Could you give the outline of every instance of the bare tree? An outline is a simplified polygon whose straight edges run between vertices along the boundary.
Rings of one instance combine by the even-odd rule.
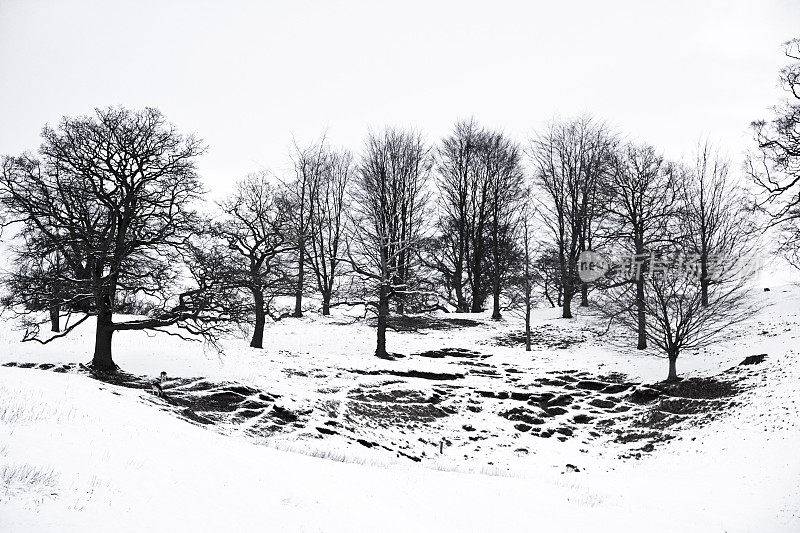
[[[376,357],[389,358],[386,348],[386,332],[391,298],[408,294],[413,288],[409,285],[412,262],[424,236],[425,208],[428,195],[426,187],[431,167],[430,153],[419,133],[389,129],[380,134],[369,134],[359,168],[354,180],[353,201],[353,217],[350,262],[355,272],[365,278],[377,294],[377,338]]]
[[[457,312],[480,312],[489,293],[494,295],[493,318],[500,318],[500,292],[513,255],[513,240],[512,213],[521,193],[522,174],[519,148],[502,133],[487,131],[471,120],[457,122],[452,134],[443,140],[437,154],[439,209],[437,249],[428,255],[428,264],[443,276],[445,285],[455,296],[454,305]]]
[[[456,298],[453,303],[457,312],[468,312],[470,309],[467,292],[469,283],[468,277],[471,239],[471,227],[474,222],[475,204],[472,196],[478,176],[478,152],[483,141],[483,133],[473,119],[457,122],[451,135],[443,139],[436,155],[437,183],[439,195],[437,205],[440,212],[438,220],[438,237],[431,250],[429,265],[444,276],[443,282]]]
[[[670,222],[674,217],[678,208],[678,190],[672,167],[651,145],[630,143],[617,150],[611,181],[615,196],[609,207],[609,231],[611,242],[638,260],[643,259],[650,251],[664,242]],[[644,301],[645,279],[635,274],[630,281],[635,284],[635,298],[637,313],[637,349],[643,349],[647,347]]]
[[[487,237],[490,226],[490,199],[491,183],[488,178],[489,174],[479,161],[473,178],[469,184],[469,196],[467,226],[469,241],[467,252],[467,272],[472,302],[469,310],[474,313],[483,311],[484,303],[488,294],[487,272],[489,247]],[[480,153],[485,151],[486,132],[483,130],[477,149],[480,159]]]
[[[690,253],[695,254],[699,259],[701,302],[704,306],[709,305],[709,286],[727,281],[724,277],[712,278],[709,273],[712,262],[749,256],[752,250],[754,226],[744,191],[733,182],[729,175],[729,165],[707,141],[698,145],[694,167],[684,171],[681,189],[683,197],[682,208],[684,215],[681,220],[685,236],[690,246]]]
[[[289,286],[289,277],[285,267],[286,260],[283,256],[295,246],[291,237],[289,223],[289,203],[269,180],[267,173],[252,174],[238,183],[232,196],[220,204],[224,217],[215,227],[215,233],[223,239],[234,255],[229,262],[228,274],[231,283],[250,292],[255,319],[251,347],[262,348],[264,329],[269,310],[269,303],[276,294],[286,294]]]
[[[780,244],[788,259],[795,267],[800,268],[800,39],[797,38],[784,43],[785,54],[792,62],[780,71],[780,82],[789,94],[788,99],[773,107],[773,118],[768,121],[760,120],[752,123],[758,149],[748,157],[747,168],[751,177],[759,187],[762,193],[758,206],[770,217],[769,227],[779,227],[782,231]]]
[[[311,267],[315,275],[318,289],[322,297],[322,315],[329,315],[332,296],[341,273],[341,266],[345,244],[347,218],[346,213],[348,208],[347,193],[355,172],[355,168],[352,155],[346,151],[337,151],[326,150],[324,170],[311,200],[309,234]]]
[[[676,362],[681,352],[709,345],[724,336],[731,326],[744,320],[754,312],[755,308],[747,299],[746,264],[731,264],[714,273],[733,281],[729,283],[711,285],[709,305],[703,305],[699,279],[693,266],[681,265],[680,253],[669,261],[667,272],[651,264],[646,275],[644,305],[647,339],[667,356],[669,367],[667,381],[678,380]],[[598,308],[629,330],[639,331],[639,312],[633,296],[634,286],[627,283],[602,293]]]
[[[580,252],[594,249],[598,237],[602,237],[602,227],[606,225],[609,214],[609,206],[613,204],[615,192],[611,182],[614,164],[614,155],[616,151],[616,140],[608,131],[604,124],[595,124],[595,131],[591,131],[583,172],[583,177],[579,182],[580,194],[579,210],[577,216],[579,231],[579,248]],[[589,284],[583,281],[580,285],[581,300],[580,307],[589,307]]]
[[[600,218],[599,202],[601,197],[598,192],[609,169],[610,151],[613,143],[605,125],[586,116],[570,121],[553,121],[546,132],[531,140],[530,154],[535,171],[535,180],[541,194],[538,199],[538,211],[543,223],[551,233],[554,245],[558,252],[562,298],[562,318],[572,318],[571,304],[573,296],[581,289],[581,283],[577,275],[577,261],[579,253],[591,247],[595,224]]]
[[[326,168],[327,162],[325,140],[324,136],[319,142],[313,143],[305,147],[300,147],[295,142],[293,158],[295,180],[287,186],[291,194],[293,207],[292,214],[294,229],[295,251],[297,259],[297,271],[295,293],[295,307],[292,317],[302,317],[302,301],[305,287],[306,260],[308,252],[308,242],[311,230],[314,199]]]
[[[57,335],[41,340],[36,328],[29,329],[24,338],[45,343],[68,334],[91,316],[96,316],[96,334],[92,367],[102,371],[117,369],[112,358],[112,336],[116,331],[154,329],[175,325],[197,335],[213,335],[217,323],[224,319],[204,279],[195,279],[199,285],[180,290],[182,254],[197,225],[197,217],[189,206],[200,198],[202,188],[196,174],[194,160],[204,149],[197,138],[180,135],[155,108],[133,111],[122,108],[97,109],[93,117],[64,118],[56,130],[45,126],[39,159],[29,155],[4,159],[0,181],[0,200],[10,215],[8,223],[18,222],[25,230],[38,232],[44,248],[59,255],[69,266],[52,274],[51,282],[73,284],[72,303],[84,304],[90,312]],[[122,321],[112,319],[128,297],[146,297],[150,302],[151,316]]]
[[[533,226],[533,216],[531,212],[531,203],[529,200],[530,190],[526,190],[525,200],[522,209],[518,226],[521,236],[523,255],[523,279],[524,301],[525,323],[525,339],[526,351],[531,351],[531,311],[533,303],[533,297],[534,275],[535,267],[533,251],[535,248]]]
[[[490,246],[488,262],[491,268],[492,282],[493,308],[492,319],[501,319],[501,309],[500,300],[503,283],[514,262],[518,259],[515,244],[516,225],[519,220],[518,211],[521,207],[520,203],[524,195],[524,181],[521,165],[521,154],[519,148],[502,133],[493,132],[485,135],[480,154],[484,179],[488,185],[488,231],[487,240]]]

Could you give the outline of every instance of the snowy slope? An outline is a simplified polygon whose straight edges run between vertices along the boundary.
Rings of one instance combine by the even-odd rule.
[[[736,399],[737,406],[705,424],[682,429],[678,437],[636,460],[619,460],[611,441],[591,447],[577,438],[563,442],[512,433],[498,435],[496,448],[482,450],[485,456],[460,461],[455,446],[435,461],[391,460],[362,447],[347,448],[338,440],[285,437],[258,441],[243,434],[208,431],[158,409],[149,392],[101,383],[81,375],[0,367],[0,531],[79,531],[168,529],[201,531],[240,528],[275,531],[474,531],[516,530],[585,531],[799,531],[800,523],[800,427],[798,423],[800,384],[798,292],[788,289],[762,295],[773,304],[714,349],[680,359],[678,368],[686,375],[713,375],[737,364],[747,355],[767,353],[769,358],[743,376],[748,386]],[[247,349],[245,342],[231,340],[223,357],[165,336],[119,335],[116,362],[131,372],[153,375],[164,369],[172,376],[204,376],[262,386],[301,406],[317,395],[321,380],[334,389],[354,377],[348,372],[336,378],[335,369],[376,370],[386,366],[369,355],[374,331],[362,324],[344,325],[317,317],[277,324],[271,330],[270,348],[262,352]],[[563,349],[543,347],[528,355],[517,347],[486,344],[486,340],[520,328],[510,321],[455,330],[390,334],[391,349],[410,356],[392,363],[393,369],[464,370],[458,361],[413,357],[415,352],[452,345],[491,354],[495,367],[510,362],[530,375],[565,369],[588,370],[595,374],[619,371],[644,381],[660,380],[666,369],[664,359],[606,347],[605,340],[591,338]],[[85,361],[86,328],[78,336],[45,346],[15,344],[12,332],[5,331],[2,361],[57,362]],[[564,328],[549,309],[537,312],[537,326],[555,324],[565,336],[580,336],[593,322],[585,316]],[[499,470],[489,466],[506,441],[523,443],[530,452]],[[468,374],[462,381],[468,385],[507,387],[508,383]],[[275,447],[352,461],[344,462],[281,451]],[[565,468],[567,463],[578,465],[579,473]],[[466,474],[468,470],[504,475]]]

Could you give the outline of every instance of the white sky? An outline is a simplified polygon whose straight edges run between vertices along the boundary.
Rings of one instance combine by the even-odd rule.
[[[448,132],[456,119],[472,115],[487,125],[500,127],[522,141],[554,115],[568,116],[587,111],[609,121],[628,136],[646,139],[674,157],[689,153],[702,134],[718,140],[736,159],[749,142],[748,122],[763,117],[781,94],[777,86],[777,71],[784,63],[780,43],[800,34],[800,2],[793,0],[658,1],[426,2],[329,1],[325,2],[79,1],[0,0],[0,153],[15,153],[38,147],[40,127],[65,115],[85,114],[97,105],[158,106],[182,131],[194,131],[211,147],[199,166],[214,196],[226,193],[233,179],[265,167],[279,174],[288,170],[292,135],[302,142],[317,138],[326,127],[331,141],[358,151],[368,129],[391,125],[420,127],[432,142]]]

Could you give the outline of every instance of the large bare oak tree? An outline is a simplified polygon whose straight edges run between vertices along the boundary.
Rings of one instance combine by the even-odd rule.
[[[195,159],[204,151],[199,139],[181,134],[155,109],[147,108],[137,112],[122,108],[97,109],[94,115],[63,119],[57,128],[44,127],[38,156],[26,155],[4,159],[0,179],[0,200],[9,214],[9,222],[18,222],[24,231],[37,233],[42,248],[59,255],[68,267],[53,271],[51,283],[70,283],[72,304],[83,304],[89,312],[54,337],[39,339],[37,331],[29,331],[25,339],[46,342],[67,334],[91,316],[97,317],[92,367],[103,372],[116,369],[112,356],[112,337],[117,331],[166,328],[175,324],[193,334],[209,335],[222,318],[206,279],[194,280],[201,285],[182,286],[191,271],[181,267],[190,238],[198,226],[192,207],[203,191],[195,170]],[[116,322],[114,316],[130,298],[141,298],[148,303],[150,315]]]

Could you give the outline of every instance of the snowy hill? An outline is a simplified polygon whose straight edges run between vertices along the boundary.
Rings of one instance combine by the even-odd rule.
[[[585,315],[572,322],[556,319],[554,310],[538,310],[534,320],[535,350],[526,354],[518,338],[521,322],[511,316],[497,324],[481,314],[397,322],[388,344],[404,358],[388,362],[371,357],[374,329],[344,316],[284,320],[269,327],[265,351],[252,350],[241,339],[229,339],[222,355],[172,337],[123,332],[115,340],[115,358],[127,373],[111,382],[98,380],[75,364],[87,361],[91,326],[46,346],[18,343],[19,333],[4,327],[0,374],[0,531],[200,530],[341,531],[493,531],[497,530],[604,531],[800,531],[800,403],[800,292],[793,288],[776,289],[756,296],[770,305],[712,349],[682,356],[677,365],[685,379],[679,386],[665,387],[666,360],[616,345],[613,333],[603,336],[600,319]],[[147,383],[164,370],[166,399],[153,395]],[[747,356],[768,354],[759,364],[739,365]]]

